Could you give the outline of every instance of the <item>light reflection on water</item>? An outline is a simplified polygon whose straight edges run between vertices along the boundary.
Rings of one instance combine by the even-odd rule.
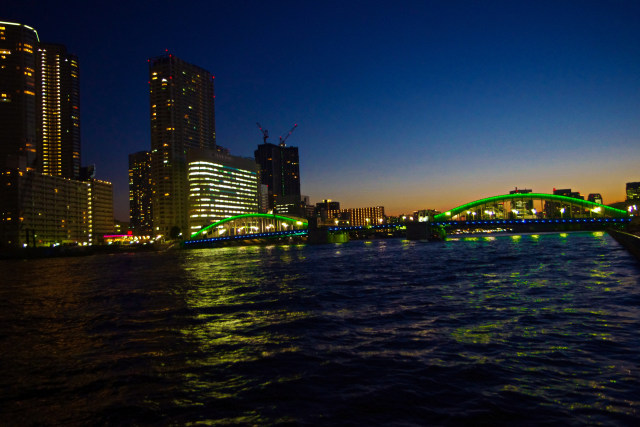
[[[473,236],[437,243],[386,240],[315,246],[234,247],[177,252],[2,263],[11,284],[0,289],[2,392],[1,418],[20,424],[47,423],[95,424],[178,423],[274,424],[282,422],[316,424],[461,423],[498,424],[531,423],[630,424],[637,420],[640,391],[637,357],[640,346],[640,271],[635,261],[604,232],[554,234]],[[52,271],[45,279],[37,272]]]

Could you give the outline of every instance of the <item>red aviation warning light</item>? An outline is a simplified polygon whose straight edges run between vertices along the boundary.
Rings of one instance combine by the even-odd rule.
[[[280,145],[281,146],[285,146],[285,142],[288,138],[298,126],[297,123],[291,128],[291,129],[284,137],[284,139],[281,135],[279,139]]]
[[[267,144],[267,139],[269,138],[269,134],[267,129],[263,129],[260,123],[256,123],[261,132],[263,136],[263,143]]]

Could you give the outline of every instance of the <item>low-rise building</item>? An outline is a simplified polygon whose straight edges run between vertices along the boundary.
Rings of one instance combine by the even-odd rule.
[[[193,149],[188,152],[189,210],[189,231],[190,235],[215,222],[232,216],[259,212],[258,195],[258,178],[259,168],[253,159],[234,156],[227,153],[203,149]]]
[[[100,235],[113,233],[113,200],[111,183],[97,180],[81,181],[17,169],[5,169],[0,175],[0,246],[12,248],[59,245],[84,245],[101,243]]]

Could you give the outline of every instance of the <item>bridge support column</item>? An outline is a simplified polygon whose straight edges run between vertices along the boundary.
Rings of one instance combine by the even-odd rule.
[[[330,231],[328,226],[318,225],[318,221],[316,217],[309,220],[308,227],[307,242],[311,244],[341,243],[345,243],[349,241],[349,234],[345,231]]]
[[[408,240],[427,240],[431,241],[444,240],[446,239],[446,233],[442,227],[435,225],[433,225],[429,222],[416,222],[412,221],[406,223],[406,235]]]

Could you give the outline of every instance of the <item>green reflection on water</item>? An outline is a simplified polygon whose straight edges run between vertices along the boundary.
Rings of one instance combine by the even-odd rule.
[[[184,261],[184,269],[189,275],[181,290],[191,318],[181,332],[187,340],[195,345],[196,351],[186,363],[205,369],[206,374],[184,374],[185,387],[198,395],[215,399],[237,399],[250,390],[267,387],[272,383],[295,381],[301,377],[296,374],[275,374],[266,382],[258,380],[254,374],[241,374],[244,366],[248,367],[286,354],[299,352],[298,337],[282,331],[295,330],[286,325],[310,317],[309,312],[292,310],[280,302],[298,297],[304,290],[300,285],[300,277],[285,266],[305,261],[305,256],[301,247],[289,246],[222,248],[212,250],[192,251]],[[288,418],[277,419],[265,418],[260,410],[248,410],[239,415],[223,420],[227,424],[258,425],[296,421]]]

